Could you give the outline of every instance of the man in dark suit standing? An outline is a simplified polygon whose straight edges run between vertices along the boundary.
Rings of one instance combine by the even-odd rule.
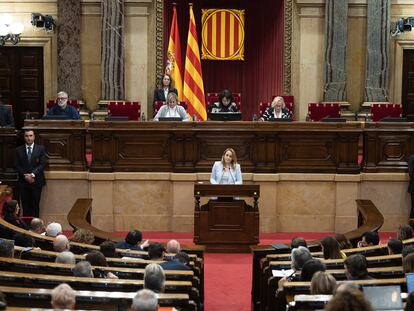
[[[42,188],[45,184],[44,170],[47,163],[47,158],[44,146],[34,143],[35,139],[35,135],[33,130],[24,130],[24,136],[25,144],[16,148],[15,161],[15,168],[17,169],[19,176],[19,187],[23,210],[24,215],[27,216],[39,217],[39,206]]]
[[[410,176],[409,185],[407,191],[410,193],[411,197],[411,207],[410,218],[413,219],[414,217],[414,154],[413,154],[409,156],[408,162],[409,178]]]

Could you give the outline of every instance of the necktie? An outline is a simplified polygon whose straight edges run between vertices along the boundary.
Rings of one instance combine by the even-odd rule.
[[[32,152],[32,147],[28,146],[30,147],[27,147],[27,155],[29,162],[31,160]]]

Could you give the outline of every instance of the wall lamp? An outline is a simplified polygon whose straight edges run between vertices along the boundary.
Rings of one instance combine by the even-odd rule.
[[[21,40],[20,36],[24,29],[24,25],[21,23],[13,23],[13,17],[9,14],[4,14],[0,15],[0,46],[4,46],[6,42],[6,41],[10,41],[11,43],[15,45],[16,44]]]
[[[48,15],[43,15],[40,13],[32,13],[31,22],[32,25],[37,28],[42,28],[47,32],[53,32],[56,26],[55,22],[52,16]]]

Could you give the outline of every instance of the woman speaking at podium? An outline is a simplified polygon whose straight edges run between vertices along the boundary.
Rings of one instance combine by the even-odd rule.
[[[210,181],[211,184],[243,184],[240,165],[237,162],[237,157],[235,151],[231,148],[227,148],[224,152],[222,156],[221,161],[216,161],[213,166]]]

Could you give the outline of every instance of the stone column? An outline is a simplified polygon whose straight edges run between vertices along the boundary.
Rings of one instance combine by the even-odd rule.
[[[390,29],[390,0],[368,0],[367,15],[367,56],[366,60],[365,89],[364,97],[366,102],[385,102],[389,100],[388,88],[389,70],[389,51]]]
[[[342,102],[347,100],[346,85],[347,76],[346,69],[347,28],[348,12],[348,0],[326,0],[325,11],[325,65],[324,72],[325,76],[324,101],[335,102]]]
[[[81,71],[80,48],[80,40],[81,10],[80,0],[57,0],[58,10],[57,44],[58,54],[58,66],[57,73],[58,91],[66,91],[71,99],[81,99]]]
[[[101,95],[102,99],[108,100],[112,99],[117,100],[125,100],[124,71],[124,65],[125,61],[124,56],[124,0],[102,0],[101,4],[102,26],[101,69],[102,91]]]

